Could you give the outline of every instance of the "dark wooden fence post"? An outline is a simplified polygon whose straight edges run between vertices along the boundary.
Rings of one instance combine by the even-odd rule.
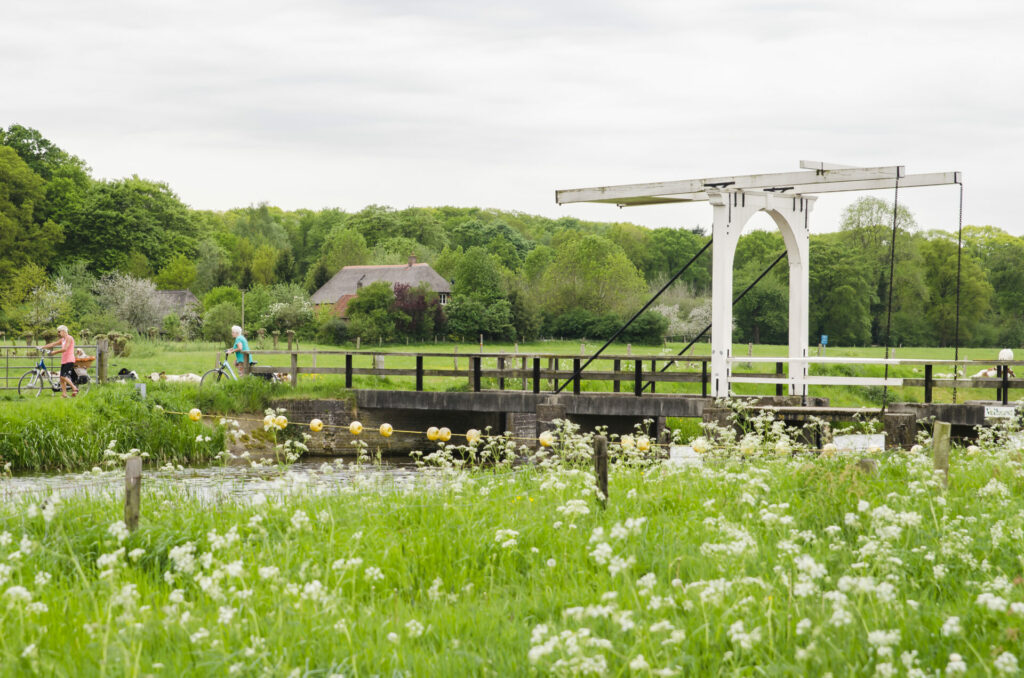
[[[472,357],[472,387],[474,392],[478,392],[481,391],[481,357],[478,355]]]
[[[1002,396],[1001,401],[1003,405],[1008,405],[1009,375],[1009,370],[1008,366],[1004,365],[1000,366],[1002,371],[1002,385],[1001,394]]]
[[[634,383],[634,395],[638,397],[641,396],[644,388],[643,381],[643,371],[642,362],[639,358],[635,360]]]
[[[350,353],[346,353],[345,358],[345,389],[351,389],[353,384],[353,355]]]
[[[573,358],[573,391],[574,395],[579,395],[581,387],[580,362],[580,358]]]
[[[708,361],[702,361],[702,367],[701,388],[702,396],[707,398],[708,392]]]
[[[499,371],[499,377],[498,381],[499,391],[504,391],[505,380],[503,374],[505,366],[505,361],[504,357],[500,356],[497,359],[497,367]]]
[[[599,492],[598,498],[603,508],[607,507],[608,491],[608,440],[604,435],[599,435],[594,437],[594,463],[596,480]]]
[[[651,369],[652,379],[650,382],[651,390],[652,394],[656,392],[656,382],[654,379],[657,374],[656,360],[652,358],[651,363]]]
[[[932,386],[933,372],[933,365],[929,364],[925,366],[925,375],[924,398],[925,403],[931,403],[933,398]]]
[[[416,355],[416,391],[423,391],[423,355]]]
[[[142,461],[141,457],[133,456],[126,459],[125,494],[124,521],[129,531],[135,531],[139,525],[141,494],[141,481]]]
[[[297,387],[298,381],[298,354],[295,352],[291,352],[291,366],[290,370],[291,376],[291,384],[293,387]]]
[[[533,393],[538,394],[540,393],[540,386],[541,358],[537,357],[534,357],[532,366],[533,372]]]
[[[615,359],[613,362],[613,372],[615,373],[616,377],[613,382],[613,392],[617,393],[620,392],[620,382],[618,378],[618,374],[621,367],[621,363],[620,359]]]
[[[780,379],[784,377],[784,364],[781,362],[776,362],[776,377]],[[782,396],[784,393],[784,384],[780,383],[776,383],[776,396]]]

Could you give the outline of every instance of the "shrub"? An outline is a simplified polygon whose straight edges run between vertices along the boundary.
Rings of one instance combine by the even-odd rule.
[[[231,327],[240,322],[241,311],[239,307],[230,302],[223,302],[211,308],[203,317],[203,338],[208,341],[213,341],[227,345],[232,342]]]

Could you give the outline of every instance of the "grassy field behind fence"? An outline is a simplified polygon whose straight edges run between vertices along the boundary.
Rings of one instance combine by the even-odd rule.
[[[793,456],[714,461],[705,466],[634,468],[612,464],[608,509],[599,509],[587,461],[511,472],[441,472],[435,481],[399,492],[383,491],[372,479],[320,497],[306,492],[209,504],[177,494],[169,485],[144,484],[141,528],[130,536],[121,524],[121,494],[46,502],[29,498],[0,506],[0,675],[342,676],[721,675],[1012,675],[1024,650],[1024,570],[1018,547],[1024,538],[1024,472],[1019,450],[991,447],[972,455],[954,449],[948,492],[933,475],[927,446],[920,454],[880,455],[877,473],[861,473],[853,459]],[[761,440],[768,455],[776,442]]]
[[[213,367],[215,356],[224,348],[208,343],[181,344],[143,341],[134,344],[132,356],[112,359],[111,375],[123,367],[136,370],[140,375],[163,371],[170,373],[194,372],[199,374]],[[836,406],[875,406],[881,404],[882,387],[811,386],[809,395],[829,398]],[[602,343],[573,341],[545,341],[518,344],[519,353],[590,356]],[[380,353],[450,352],[459,351],[459,369],[469,369],[468,356],[481,351],[477,344],[429,343],[380,347]],[[882,366],[838,365],[811,366],[811,374],[882,377],[885,372]],[[354,388],[398,388],[412,390],[415,386],[415,377],[390,377],[356,376]],[[343,376],[325,375],[301,375],[300,388],[317,394],[343,388]],[[953,349],[901,347],[891,350],[894,358],[952,360]],[[884,358],[884,347],[834,348],[826,349],[826,356]],[[425,378],[425,390],[456,390],[468,388],[468,378]],[[675,355],[685,344],[672,342],[666,346],[631,346],[632,354],[665,357]],[[969,348],[960,350],[961,360],[996,360],[998,349]],[[700,383],[675,384],[658,383],[658,393],[700,393]],[[924,366],[897,366],[890,368],[890,377],[924,378]],[[738,395],[775,394],[774,385],[756,385],[738,384],[734,390]],[[484,353],[509,353],[507,366],[511,368],[516,346],[510,343],[484,343]],[[995,399],[995,389],[958,389],[958,399]],[[415,360],[412,356],[385,356],[384,365],[388,368],[415,369]],[[924,388],[894,388],[897,400],[923,402]],[[752,347],[753,356],[786,356],[786,346],[757,345]],[[285,355],[266,355],[259,358],[260,365],[278,365],[286,372],[291,358]],[[317,367],[344,367],[344,355],[317,355]],[[452,358],[429,357],[424,359],[424,369],[452,369]],[[738,365],[736,372],[775,372],[774,364]],[[584,391],[612,391],[612,383],[583,380],[582,385]],[[933,399],[937,402],[952,402],[952,388],[934,388]],[[669,370],[700,373],[700,363],[680,362]],[[355,357],[354,368],[372,368],[374,360],[369,354]],[[587,369],[612,370],[612,360],[599,360]],[[337,347],[302,344],[301,350],[339,351]],[[709,344],[698,344],[688,353],[708,356]],[[620,356],[626,353],[626,345],[615,344],[606,351]],[[734,356],[747,356],[748,344],[735,344]],[[299,355],[299,366],[313,366],[312,355]],[[497,369],[497,358],[485,358],[482,365],[486,369]],[[935,376],[954,371],[948,366],[936,366]],[[484,379],[483,388],[497,388],[497,379]],[[571,362],[561,361],[560,370],[571,370]],[[628,378],[621,387],[627,392],[632,387]],[[632,371],[632,364],[624,361],[620,368]],[[515,387],[515,380],[506,379],[506,388]],[[268,339],[262,347],[269,350],[273,347]],[[253,350],[259,350],[258,341],[253,341]],[[541,369],[548,369],[546,359]]]

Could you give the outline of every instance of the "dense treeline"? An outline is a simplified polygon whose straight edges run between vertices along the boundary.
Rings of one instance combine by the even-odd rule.
[[[328,341],[422,338],[436,336],[510,338],[548,336],[601,338],[609,335],[708,240],[700,229],[650,229],[627,223],[598,223],[473,208],[450,207],[395,209],[373,205],[353,213],[335,209],[285,211],[266,204],[217,212],[188,209],[166,184],[135,177],[117,180],[94,180],[86,163],[29,128],[13,124],[0,132],[0,329],[10,334],[49,328],[58,321],[93,332],[160,332],[168,336],[220,339],[241,316],[243,289],[248,329],[291,330]],[[884,342],[892,207],[877,199],[861,199],[848,207],[838,232],[811,237],[811,337],[827,334],[836,345]],[[954,235],[919,229],[909,211],[900,210],[891,338],[895,344],[948,345],[953,341],[957,250]],[[965,227],[961,295],[961,340],[963,344],[1020,345],[1024,336],[1024,240],[993,227]],[[308,297],[344,265],[404,263],[412,253],[453,282],[453,300],[442,310],[429,290],[365,287],[347,323],[313,311]],[[707,325],[711,257],[706,254],[624,340],[660,341],[663,336],[690,336]],[[783,344],[787,333],[788,286],[786,266],[780,265],[736,306],[736,339]],[[779,234],[753,230],[741,239],[736,258],[736,288],[743,289],[784,250]],[[156,290],[192,290],[203,302],[200,310],[179,315],[161,306]]]

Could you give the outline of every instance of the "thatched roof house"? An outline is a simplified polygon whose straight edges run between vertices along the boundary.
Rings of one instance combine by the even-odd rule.
[[[386,281],[392,285],[405,284],[414,287],[424,283],[433,291],[438,294],[440,303],[444,305],[448,303],[451,293],[451,285],[428,264],[416,262],[416,256],[410,256],[408,264],[368,266],[348,266],[343,268],[311,296],[311,301],[317,309],[329,305],[339,317],[347,317],[347,304],[363,286],[380,281]]]
[[[190,290],[158,290],[156,293],[159,303],[162,315],[173,312],[179,315],[191,307],[201,307],[201,302]]]

